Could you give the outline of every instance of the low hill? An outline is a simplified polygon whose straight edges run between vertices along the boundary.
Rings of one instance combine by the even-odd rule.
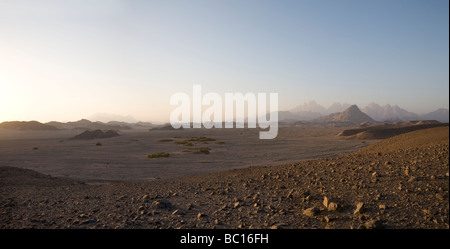
[[[51,125],[45,124],[43,124],[37,121],[8,121],[0,123],[0,128],[6,129],[21,130],[28,130],[43,131],[47,131],[58,130],[57,128]]]
[[[59,186],[78,185],[83,184],[82,182],[67,178],[57,177],[53,177],[28,169],[19,168],[6,166],[0,166],[0,186],[29,186],[33,188],[38,187],[52,187]]]
[[[390,123],[378,124],[352,129],[348,129],[341,132],[336,136],[339,136],[351,139],[364,139],[368,140],[373,139],[383,139],[410,132],[425,129],[437,127],[448,126],[448,123],[441,123],[437,121],[409,121],[409,122],[397,124],[398,123]]]
[[[183,130],[183,127],[181,127],[177,129],[173,128],[171,124],[169,123],[168,123],[158,126],[150,128],[149,131],[167,130]],[[192,127],[192,124],[191,125]]]
[[[447,123],[445,127],[439,127],[423,129],[410,132],[395,136],[384,140],[378,143],[376,143],[361,150],[357,153],[367,153],[390,152],[395,152],[401,150],[405,150],[417,148],[427,148],[432,145],[438,144],[449,145],[449,127]],[[448,157],[447,162],[448,164]]]
[[[127,130],[131,129],[131,127],[125,123],[121,122],[112,122],[106,123],[98,122],[91,122],[90,120],[84,119],[80,119],[82,120],[72,122],[68,122],[64,123],[62,122],[52,121],[45,124],[50,125],[51,125],[60,129],[64,129],[85,130],[98,130],[96,129],[105,130]]]
[[[101,130],[96,130],[92,131],[86,130],[86,131],[80,134],[73,137],[72,139],[79,140],[87,140],[94,139],[109,138],[119,136],[120,136],[116,131],[110,130],[104,132]]]

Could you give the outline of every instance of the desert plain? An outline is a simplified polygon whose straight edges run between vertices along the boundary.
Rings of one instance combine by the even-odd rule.
[[[370,140],[348,139],[337,136],[344,128],[331,126],[282,126],[275,140],[259,140],[257,129],[128,130],[119,132],[120,136],[101,139],[79,140],[70,139],[81,132],[72,130],[48,131],[0,131],[0,228],[6,228],[218,228],[325,229],[420,228],[449,229],[449,126],[418,130],[385,139]]]
[[[120,136],[104,139],[96,139],[80,140],[70,139],[83,131],[77,130],[37,131],[22,131],[0,130],[0,164],[34,170],[41,173],[57,177],[68,177],[92,184],[118,181],[141,182],[194,175],[239,168],[297,162],[302,160],[333,156],[356,150],[374,142],[373,140],[364,141],[340,139],[335,136],[343,128],[333,127],[311,126],[286,127],[281,127],[277,139],[269,140],[259,140],[259,129],[203,129],[165,130],[123,130],[119,132]],[[170,153],[168,158],[147,158],[147,156],[156,153]],[[209,149],[209,154],[195,153],[195,148],[204,148]]]

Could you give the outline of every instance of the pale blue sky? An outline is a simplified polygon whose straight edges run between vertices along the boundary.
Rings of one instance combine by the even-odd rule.
[[[67,121],[80,119],[96,113],[109,113],[132,116],[142,121],[167,121],[173,107],[169,105],[170,95],[178,91],[191,93],[193,84],[201,84],[204,92],[279,92],[279,109],[289,109],[313,99],[326,107],[335,102],[347,102],[363,107],[371,102],[381,104],[396,104],[410,111],[424,113],[449,106],[449,0],[391,0],[387,1],[349,0],[244,1],[240,0],[220,1],[124,1],[110,0],[44,1],[0,0],[0,121],[11,120]]]

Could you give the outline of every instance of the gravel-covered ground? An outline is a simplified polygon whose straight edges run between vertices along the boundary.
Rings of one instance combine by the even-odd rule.
[[[117,183],[101,185],[90,185],[68,179],[50,177],[33,171],[5,166],[0,168],[0,228],[7,228],[282,228],[347,228],[449,228],[449,127],[441,127],[408,133],[385,140],[353,153],[331,158],[300,162],[294,164],[233,170],[181,178],[161,180],[145,183]]]

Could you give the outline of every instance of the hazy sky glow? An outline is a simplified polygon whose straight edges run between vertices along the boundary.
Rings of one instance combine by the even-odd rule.
[[[176,92],[192,93],[192,84],[201,84],[204,92],[279,92],[279,109],[289,109],[313,99],[326,107],[335,102],[347,102],[363,107],[371,102],[382,104],[396,104],[410,111],[421,113],[449,107],[449,0],[391,0],[387,1],[345,0],[326,0],[264,1],[259,0],[199,1],[132,1],[104,0],[44,1],[0,0],[0,122],[8,120],[70,121],[88,117],[95,113],[108,113],[132,116],[141,121],[168,121],[170,112],[174,107],[169,105],[170,96]]]

